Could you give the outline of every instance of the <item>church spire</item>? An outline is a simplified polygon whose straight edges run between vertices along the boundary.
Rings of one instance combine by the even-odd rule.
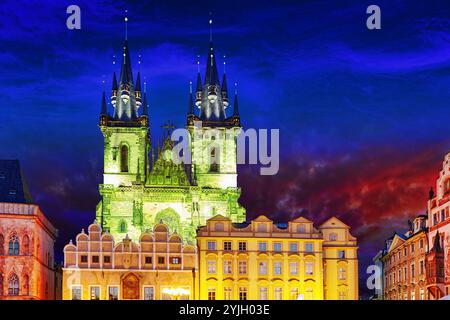
[[[140,73],[139,71],[137,76],[135,90],[136,104],[138,108],[142,105],[141,87]]]
[[[118,87],[116,75],[115,71],[114,70],[113,76],[112,89],[111,102],[114,108],[116,105],[117,99],[117,95]]]
[[[192,81],[190,81],[189,86],[189,93],[188,110],[188,116],[191,115],[195,115],[194,110],[193,94],[192,91]]]
[[[103,89],[101,105],[101,110],[100,115],[102,115],[106,116],[107,114],[107,108],[106,99],[105,90]]]
[[[226,108],[229,105],[228,100],[228,90],[227,86],[226,69],[226,63],[224,60],[223,65],[224,65],[223,72],[222,84],[221,91],[222,98],[224,107]],[[225,60],[225,55],[224,58]]]
[[[233,116],[235,117],[239,117],[238,99],[237,90],[237,83],[235,83],[235,93],[233,109]]]
[[[144,81],[144,96],[142,114],[143,116],[147,116],[148,118],[148,105],[147,94],[146,90],[147,84],[145,80]]]
[[[203,91],[201,78],[200,71],[200,64],[199,57],[198,55],[197,66],[197,75],[196,94],[196,100],[195,104],[199,107],[201,106],[202,100],[202,89]]]

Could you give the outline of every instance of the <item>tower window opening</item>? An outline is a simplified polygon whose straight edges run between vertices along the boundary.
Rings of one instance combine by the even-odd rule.
[[[120,162],[121,172],[128,172],[129,170],[128,166],[129,158],[128,146],[124,145],[121,146],[121,152],[120,150],[121,155]]]
[[[219,172],[219,164],[218,157],[216,152],[216,148],[212,148],[211,150],[210,157],[210,172]]]

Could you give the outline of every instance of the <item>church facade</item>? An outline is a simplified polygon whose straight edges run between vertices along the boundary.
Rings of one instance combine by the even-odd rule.
[[[97,207],[96,216],[103,230],[107,230],[117,239],[122,239],[127,235],[136,242],[143,231],[163,221],[173,230],[178,232],[188,243],[195,242],[195,231],[198,226],[205,224],[207,219],[219,213],[224,215],[235,222],[245,221],[245,210],[238,202],[241,190],[237,185],[236,152],[236,138],[241,129],[237,98],[235,94],[232,116],[226,116],[229,105],[226,74],[224,73],[220,84],[213,44],[209,44],[207,65],[203,83],[199,71],[197,75],[197,84],[195,94],[191,88],[189,96],[186,128],[189,133],[189,149],[191,157],[190,163],[177,163],[173,158],[174,143],[170,137],[173,128],[168,128],[167,135],[153,147],[150,132],[150,117],[146,89],[142,90],[140,72],[134,82],[132,71],[128,41],[125,40],[119,81],[113,74],[111,101],[114,111],[110,113],[107,106],[105,93],[103,93],[100,120],[100,128],[104,138],[104,162],[103,183],[98,187],[102,198]]]

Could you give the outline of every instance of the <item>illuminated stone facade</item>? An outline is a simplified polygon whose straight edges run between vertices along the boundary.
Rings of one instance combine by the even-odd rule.
[[[229,300],[233,299],[250,300],[339,300],[358,300],[358,274],[357,241],[349,232],[349,227],[334,217],[325,222],[318,228],[314,227],[313,222],[301,217],[286,224],[276,224],[266,217],[261,216],[246,224],[235,224],[228,218],[218,215],[208,221],[206,226],[199,229],[197,238],[200,266],[199,272],[200,286],[200,299],[208,299]]]
[[[153,300],[196,299],[196,280],[197,260],[196,247],[184,244],[180,235],[170,232],[166,224],[156,224],[152,231],[147,230],[140,236],[138,242],[133,242],[129,237],[116,244],[113,236],[107,232],[102,232],[100,226],[95,223],[89,226],[87,234],[83,230],[76,238],[76,244],[70,243],[64,247],[63,290],[63,300],[70,300]]]
[[[51,300],[59,298],[60,287],[56,280],[54,260],[54,243],[58,232],[42,213],[37,205],[18,203],[0,203],[0,300],[42,300],[46,299]]]
[[[431,189],[428,204],[428,223],[429,227],[428,240],[430,244],[430,252],[427,258],[428,276],[428,288],[430,299],[437,299],[450,294],[450,202],[450,152],[445,157],[443,163],[442,168],[436,181],[436,193]]]
[[[427,216],[417,216],[410,226],[410,230],[404,234],[396,234],[391,238],[386,241],[386,248],[381,258],[384,272],[381,281],[383,281],[384,295],[384,300],[428,300],[426,272],[426,255],[428,250],[427,227],[426,229]]]

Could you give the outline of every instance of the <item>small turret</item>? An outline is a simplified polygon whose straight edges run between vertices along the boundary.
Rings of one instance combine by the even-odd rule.
[[[222,98],[223,104],[225,108],[228,107],[229,103],[228,98],[228,94],[227,83],[225,65],[226,67],[226,63],[224,61],[224,70],[222,82],[221,91]]]
[[[141,84],[140,79],[140,73],[139,71],[137,77],[136,82],[135,91],[136,105],[138,109],[142,104]]]
[[[196,92],[195,97],[196,95],[196,100],[195,102],[196,106],[200,108],[201,107],[202,97],[202,84],[200,72],[199,61],[197,63],[198,67],[197,82],[196,88]]]

